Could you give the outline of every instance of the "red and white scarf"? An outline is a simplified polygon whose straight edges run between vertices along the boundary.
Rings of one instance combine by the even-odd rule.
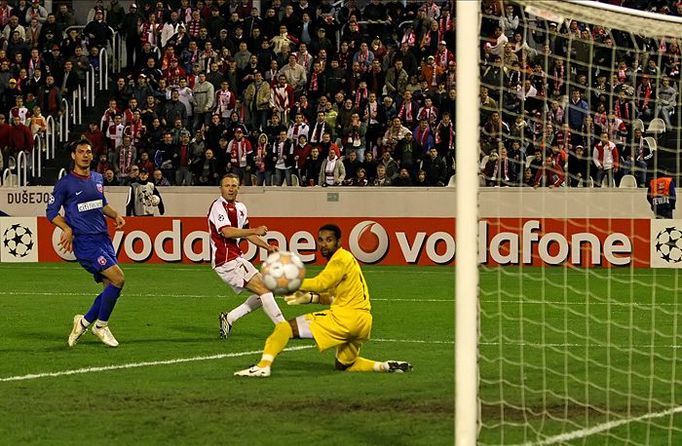
[[[413,122],[413,116],[412,105],[411,101],[403,101],[399,110],[398,115],[400,117],[403,122],[407,122],[408,123]],[[407,107],[406,105],[407,102]]]
[[[358,88],[356,92],[355,102],[354,105],[356,110],[360,110],[361,103],[366,100],[367,100],[368,96],[368,90],[367,88],[363,89]]]

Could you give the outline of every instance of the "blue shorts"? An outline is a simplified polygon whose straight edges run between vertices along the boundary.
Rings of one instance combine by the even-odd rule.
[[[101,272],[117,264],[118,264],[113,246],[108,234],[102,234],[100,235],[80,235],[74,238],[73,247],[75,256],[82,267],[93,275],[96,282],[103,282],[103,277]]]

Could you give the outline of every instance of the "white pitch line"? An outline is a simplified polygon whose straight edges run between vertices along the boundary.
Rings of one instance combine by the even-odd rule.
[[[180,358],[167,360],[140,362],[115,365],[90,367],[85,368],[33,374],[21,375],[0,378],[0,382],[24,381],[50,377],[55,377],[93,373],[108,371],[165,365],[170,365],[183,363],[240,357],[250,355],[261,354],[262,350],[250,351],[184,358]],[[400,339],[371,339],[375,342],[423,343],[426,344],[451,344],[455,341],[402,340]],[[286,348],[284,351],[293,351],[311,349],[316,345],[304,345]]]
[[[634,422],[638,422],[656,418],[660,418],[672,415],[676,413],[682,412],[682,406],[678,406],[667,410],[653,413],[649,413],[638,417],[626,419],[616,420],[605,423],[589,428],[566,433],[554,436],[538,442],[528,442],[523,444],[523,446],[543,446],[563,443],[569,441],[583,438]]]
[[[258,354],[263,352],[262,351],[250,351],[212,355],[208,356],[200,356],[167,360],[131,363],[116,365],[93,367],[52,372],[22,375],[0,378],[0,382],[19,381],[31,380],[49,377],[54,377],[92,373],[115,370],[127,369],[184,363],[200,361],[206,361],[219,359],[239,357]],[[306,345],[287,348],[284,351],[293,351],[313,348],[313,345]]]
[[[5,295],[12,296],[16,295],[45,296],[94,296],[96,292],[37,292],[28,290],[26,291],[0,291],[0,296]],[[196,298],[207,298],[224,297],[223,295],[217,294],[166,294],[144,293],[129,293],[124,291],[122,295],[133,297],[145,297]],[[454,302],[454,299],[436,299],[428,298],[420,299],[415,298],[411,299],[403,298],[372,298],[371,301],[405,302]],[[281,299],[281,295],[276,297]]]

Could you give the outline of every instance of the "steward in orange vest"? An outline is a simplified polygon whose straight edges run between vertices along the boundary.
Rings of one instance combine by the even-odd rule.
[[[675,208],[676,200],[675,184],[673,178],[666,176],[652,179],[650,182],[647,198],[656,217],[660,219],[673,219],[672,215]]]

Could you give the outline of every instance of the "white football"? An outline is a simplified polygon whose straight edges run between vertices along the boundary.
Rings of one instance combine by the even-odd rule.
[[[159,205],[161,200],[160,199],[158,196],[154,195],[152,195],[150,199],[151,205],[153,206],[157,206]]]
[[[270,254],[261,267],[264,285],[276,295],[284,295],[292,293],[299,289],[305,276],[305,266],[299,256],[294,253],[283,251]]]

